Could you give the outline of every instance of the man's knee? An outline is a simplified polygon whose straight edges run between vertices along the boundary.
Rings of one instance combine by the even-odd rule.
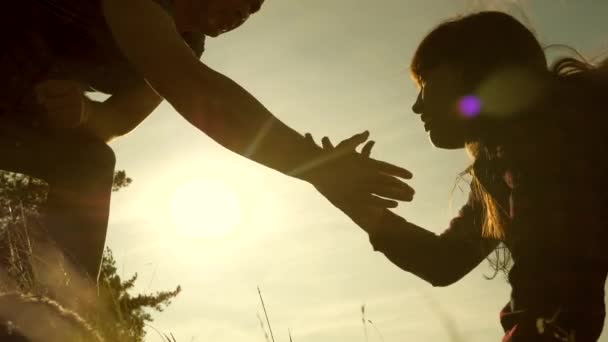
[[[93,142],[88,148],[87,154],[90,158],[91,162],[105,171],[110,170],[113,172],[115,167],[116,161],[116,157],[114,152],[112,148],[104,142],[100,141],[98,142]]]
[[[114,152],[110,146],[103,142],[97,142],[87,147],[86,159],[82,165],[84,174],[88,175],[90,181],[101,184],[106,184],[110,187],[113,181],[116,161],[116,157]]]
[[[116,160],[114,152],[105,142],[98,140],[90,140],[77,140],[66,145],[60,157],[61,160],[56,161],[56,168],[49,182],[59,182],[63,183],[66,181],[79,183],[81,180],[88,183],[97,183],[101,181],[104,183],[112,182]],[[66,173],[72,176],[66,178]]]

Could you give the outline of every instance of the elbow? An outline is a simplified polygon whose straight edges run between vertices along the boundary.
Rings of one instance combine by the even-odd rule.
[[[106,127],[89,127],[89,129],[92,133],[94,135],[99,139],[107,143],[108,143],[117,138],[123,136],[127,134],[135,128],[120,122],[116,122],[114,125]]]
[[[441,265],[429,265],[422,270],[422,269],[414,273],[434,287],[446,287],[451,285],[457,282],[464,277],[467,272],[463,270],[448,262],[444,261],[445,264]]]
[[[134,124],[131,113],[118,110],[108,103],[99,103],[91,102],[91,106],[92,110],[86,121],[81,126],[81,128],[98,139],[107,143],[108,142],[115,138],[126,134],[135,128],[136,124]]]
[[[121,134],[116,134],[115,130],[111,130],[106,127],[100,127],[100,125],[90,124],[92,123],[88,123],[80,127],[80,129],[88,134],[93,137],[94,137],[100,141],[103,141],[104,143],[108,143]]]
[[[446,287],[455,283],[461,279],[466,272],[462,272],[462,269],[457,269],[449,261],[442,259],[445,264],[436,264],[435,261],[439,259],[433,259],[433,262],[427,258],[421,257],[399,258],[388,256],[391,261],[397,266],[403,270],[412,274],[425,281],[434,287]]]
[[[418,273],[418,276],[428,283],[434,287],[446,287],[451,285],[455,283],[459,278],[454,277],[444,272],[436,271],[424,273]]]
[[[106,131],[106,137],[108,137],[108,139],[112,139],[126,135],[135,129],[141,122],[130,122],[122,121],[124,122],[119,122],[119,123],[114,129]]]

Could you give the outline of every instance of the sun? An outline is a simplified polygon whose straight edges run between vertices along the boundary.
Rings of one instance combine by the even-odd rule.
[[[196,237],[215,237],[226,235],[240,223],[241,215],[241,205],[238,194],[226,183],[219,181],[189,180],[178,186],[172,195],[170,207],[172,219],[176,229],[181,234]]]

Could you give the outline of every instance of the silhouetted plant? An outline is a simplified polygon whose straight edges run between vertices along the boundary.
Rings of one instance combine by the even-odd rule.
[[[6,296],[24,299],[16,302],[32,306],[40,303],[50,307],[60,307],[67,304],[53,302],[54,293],[70,291],[70,281],[62,269],[54,270],[56,274],[64,274],[64,279],[59,279],[59,283],[47,284],[38,279],[37,264],[43,263],[45,267],[62,268],[61,263],[40,259],[35,250],[38,244],[53,243],[47,239],[44,227],[41,209],[45,202],[49,186],[44,182],[26,175],[0,171],[0,293],[4,292]],[[144,342],[146,325],[154,320],[149,310],[162,312],[182,290],[178,285],[174,291],[163,291],[152,294],[131,294],[137,279],[137,274],[125,280],[118,275],[115,258],[108,247],[103,256],[100,275],[98,296],[93,310],[78,313],[104,340],[115,342]],[[132,180],[122,171],[117,171],[114,178],[113,191],[117,191],[131,184]],[[0,319],[0,329],[7,324]],[[66,312],[76,315],[73,311],[62,308]],[[74,291],[69,295],[78,296],[78,291]],[[40,302],[27,298],[41,298]],[[54,312],[64,312],[58,309]],[[167,341],[172,341],[165,335]]]

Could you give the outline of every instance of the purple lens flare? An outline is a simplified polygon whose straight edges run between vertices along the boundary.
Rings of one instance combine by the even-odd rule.
[[[481,101],[476,96],[468,95],[461,98],[458,103],[458,108],[460,112],[464,117],[468,118],[472,118],[476,116],[480,113],[481,109]]]

